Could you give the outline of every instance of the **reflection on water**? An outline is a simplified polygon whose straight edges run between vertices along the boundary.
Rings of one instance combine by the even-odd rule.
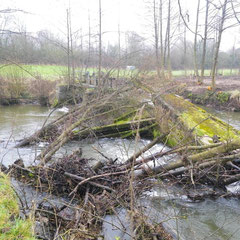
[[[12,137],[12,139],[19,140],[19,139],[31,134],[39,128],[40,128],[48,114],[49,114],[49,110],[45,107],[38,106],[32,105],[22,105],[18,106],[12,105],[14,106],[0,106],[0,140],[5,140],[9,138],[10,137]]]
[[[240,217],[239,219],[240,211],[240,201],[237,199],[227,199],[221,198],[214,200],[206,199],[205,201],[197,202],[191,202],[186,196],[179,194],[175,194],[181,190],[174,189],[172,193],[170,188],[162,185],[161,189],[155,191],[159,191],[159,195],[163,195],[162,192],[166,193],[164,198],[160,197],[153,197],[149,196],[142,200],[142,204],[148,207],[149,216],[156,222],[163,221],[165,226],[173,231],[176,238],[190,240],[211,239],[215,240],[224,239],[239,239],[240,229]]]
[[[240,203],[239,199],[226,199],[220,198],[217,200],[208,200],[192,203],[181,190],[181,188],[173,187],[164,182],[156,184],[153,190],[145,194],[139,201],[147,215],[155,222],[163,222],[166,227],[175,235],[176,239],[195,240],[209,239],[218,240],[222,239],[225,240],[229,239],[236,240],[240,239]],[[4,164],[8,165],[14,162],[19,157],[23,158],[26,164],[31,164],[35,156],[42,150],[40,146],[27,147],[18,149],[13,148],[15,142],[24,137],[31,134],[42,126],[43,122],[50,112],[49,109],[37,106],[31,106],[20,106],[0,107],[0,159]],[[67,144],[56,154],[60,155],[69,153],[80,146],[83,150],[84,157],[91,158],[103,159],[105,158],[93,148],[96,148],[105,155],[114,159],[116,158],[120,161],[124,161],[139,149],[150,142],[142,139],[136,146],[134,140],[110,139],[102,139],[92,142],[71,142]],[[129,236],[129,219],[124,209],[118,209],[116,216],[106,216],[103,226],[103,233],[106,240],[112,240],[119,236],[121,240],[126,240],[131,239]],[[230,124],[240,129],[240,113],[224,113],[212,110],[212,112],[217,114],[221,119],[228,120]],[[163,149],[163,145],[159,144],[145,154],[152,154]],[[62,113],[56,111],[51,117],[52,119],[58,116]],[[124,226],[126,234],[119,230]],[[168,161],[168,159],[161,159],[161,161]],[[109,223],[113,222],[114,226]]]
[[[8,165],[13,163],[17,159],[21,157],[25,162],[26,166],[27,165],[31,164],[33,159],[40,151],[39,147],[34,146],[30,147],[15,149],[14,147],[17,141],[25,137],[30,135],[40,128],[41,128],[50,111],[48,108],[34,105],[14,105],[12,106],[0,106],[0,161],[7,166]],[[58,110],[52,114],[50,119],[55,118],[61,114]]]

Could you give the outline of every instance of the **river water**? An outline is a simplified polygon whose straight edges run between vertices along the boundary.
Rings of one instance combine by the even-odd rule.
[[[200,202],[192,202],[179,188],[168,186],[164,183],[159,183],[150,191],[145,193],[139,202],[143,207],[145,212],[148,214],[152,221],[159,222],[163,222],[164,226],[174,235],[176,239],[195,240],[209,239],[218,240],[222,239],[225,240],[229,239],[236,240],[240,240],[240,200],[234,198],[228,199],[220,198],[216,200],[207,199]],[[3,164],[7,166],[11,164],[18,158],[22,158],[26,165],[34,164],[33,160],[40,151],[44,144],[40,142],[37,146],[15,149],[14,146],[20,139],[31,134],[42,126],[50,111],[49,109],[38,106],[24,105],[22,106],[12,106],[6,107],[0,106],[0,159]],[[103,158],[93,149],[96,148],[106,155],[112,158],[117,158],[121,161],[132,155],[135,151],[148,143],[148,140],[142,140],[137,144],[133,141],[129,140],[115,139],[102,139],[92,142],[72,142],[68,144],[58,152],[58,155],[66,154],[79,147],[83,149],[84,157]],[[118,215],[110,216],[105,217],[106,222],[103,226],[103,232],[105,239],[110,240],[120,237],[121,240],[126,240],[130,239],[129,235],[117,229],[123,225],[128,229],[129,222],[124,209],[118,209]],[[229,113],[210,110],[215,114],[235,127],[240,129],[240,113]],[[163,145],[159,144],[146,154],[150,154],[163,149]],[[62,110],[57,110],[51,115],[50,121],[62,114]],[[238,190],[238,185],[229,188],[229,190]],[[35,197],[39,198],[39,195],[33,194],[30,200]],[[167,161],[167,159],[163,159],[160,161]],[[40,197],[44,198],[44,194]],[[112,222],[115,227],[110,224]]]

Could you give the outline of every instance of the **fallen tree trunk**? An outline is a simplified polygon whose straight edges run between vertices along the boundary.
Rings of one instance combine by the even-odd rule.
[[[95,104],[93,104],[87,107],[80,117],[79,115],[74,122],[71,122],[70,126],[67,126],[61,133],[46,149],[42,151],[38,158],[39,159],[41,160],[39,166],[43,166],[44,164],[48,162],[58,149],[63,145],[71,138],[73,130],[75,129],[82,124],[86,120],[93,110],[101,107],[106,105],[111,99],[113,96],[117,95],[118,92],[114,92],[114,93],[106,97],[99,102]]]
[[[144,119],[135,121],[131,121],[120,123],[116,123],[108,125],[80,130],[77,130],[72,133],[74,134],[72,138],[73,139],[77,140],[76,139],[80,140],[85,138],[91,135],[98,137],[104,137],[123,136],[130,131],[134,131],[134,127],[138,124],[141,129],[145,127],[147,127],[153,125],[155,118],[147,118],[149,119]]]
[[[226,185],[226,186],[236,182],[239,181],[240,181],[240,174],[235,174],[237,175],[234,175],[223,181],[224,185]]]
[[[87,103],[81,103],[81,105],[77,105],[67,113],[64,114],[52,122],[48,123],[50,124],[45,125],[46,121],[43,125],[41,129],[40,129],[30,136],[22,140],[17,144],[15,146],[16,148],[21,147],[23,147],[32,143],[35,142],[42,141],[40,140],[46,141],[48,135],[53,135],[54,133],[56,138],[56,135],[57,131],[61,133],[61,131],[64,131],[65,124],[68,123],[68,124],[76,122],[81,116],[89,107],[90,106],[94,105],[96,111],[99,106],[104,106],[100,103],[106,103],[106,101],[105,101],[109,96],[103,98],[99,104],[95,104],[96,100],[96,99],[91,100],[86,102]],[[128,109],[128,108],[132,109],[137,106],[129,106],[121,105],[114,109],[110,109],[110,110],[105,112],[104,114],[108,114],[116,112],[122,109]],[[138,110],[133,110],[127,113],[129,116],[133,114]],[[85,119],[87,122],[87,120],[91,120],[94,116],[92,116]],[[102,115],[97,113],[95,117],[97,118],[98,117]],[[51,114],[55,109],[49,114],[48,119]],[[110,95],[113,96],[117,94],[115,94]]]
[[[169,131],[170,133],[167,138],[167,144],[173,147],[180,144],[188,145],[194,142],[201,145],[206,145],[214,143],[216,141],[222,142],[240,138],[240,132],[228,124],[224,122],[216,117],[208,113],[201,108],[193,104],[179,96],[172,94],[167,94],[162,97],[158,96],[154,96],[153,99],[155,105],[156,111],[156,118],[162,132]],[[168,117],[167,121],[163,118],[164,114]]]
[[[229,152],[236,149],[240,148],[240,140],[236,139],[229,143],[221,144],[223,145],[213,148],[212,148],[206,151],[188,156],[184,157],[183,158],[176,161],[173,161],[169,163],[152,168],[145,164],[142,167],[142,172],[137,174],[139,175],[137,176],[142,176],[146,174],[147,173],[153,174],[157,174],[166,172],[180,168],[188,165],[201,164],[206,167],[210,166],[217,162],[220,163],[224,164],[232,159],[231,157],[221,158],[221,154]],[[210,161],[212,162],[207,162]]]

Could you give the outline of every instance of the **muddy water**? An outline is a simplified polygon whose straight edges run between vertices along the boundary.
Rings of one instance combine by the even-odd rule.
[[[15,149],[14,146],[19,140],[34,133],[37,129],[41,128],[50,112],[48,108],[32,105],[23,105],[21,106],[0,106],[0,160],[7,166],[13,163],[16,159],[21,158],[23,159],[26,165],[30,165],[36,154],[40,152],[41,144],[37,148],[36,146],[24,148]],[[51,119],[55,118],[61,115],[61,111],[56,111],[51,115]]]
[[[224,199],[212,200],[208,199],[204,201],[195,203],[191,202],[179,188],[174,188],[158,182],[155,188],[151,191],[146,193],[139,201],[143,207],[144,211],[150,216],[152,220],[157,222],[162,221],[167,228],[172,232],[176,239],[196,240],[205,239],[222,240],[231,239],[240,239],[240,200],[236,199]],[[12,148],[16,142],[25,136],[29,135],[41,127],[50,111],[46,108],[35,106],[12,106],[10,107],[0,107],[0,159],[6,166],[12,163],[19,157],[23,158],[26,164],[32,164],[35,156],[41,149],[42,143],[36,147],[27,147],[19,149]],[[65,154],[79,147],[83,148],[84,156],[88,157],[103,158],[93,148],[97,148],[103,153],[109,157],[116,158],[120,161],[124,161],[127,157],[132,155],[138,149],[148,143],[145,139],[136,145],[134,141],[115,139],[102,139],[95,142],[74,142],[67,144],[57,155]],[[112,216],[106,216],[103,231],[106,240],[111,240],[119,236],[121,240],[125,240],[130,239],[129,235],[129,220],[124,209],[118,209],[118,215]],[[225,114],[221,112],[214,112],[231,124],[240,129],[240,113]],[[163,146],[159,144],[146,154],[154,153],[156,151],[162,150]],[[51,119],[55,118],[61,114],[59,110],[52,114]],[[32,194],[31,200],[35,198],[40,198],[38,194]],[[238,184],[229,190],[238,190]],[[125,232],[119,230],[124,226]],[[162,159],[159,161],[167,161],[167,159]],[[110,224],[112,222],[114,226]]]

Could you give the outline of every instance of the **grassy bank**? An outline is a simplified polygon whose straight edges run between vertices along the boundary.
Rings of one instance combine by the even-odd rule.
[[[50,79],[54,79],[58,78],[63,75],[67,73],[67,68],[66,66],[48,65],[18,65],[20,66],[12,65],[0,65],[0,77],[4,78],[10,76],[8,75],[16,74],[20,75],[25,78],[32,78],[40,76],[43,78]]]
[[[40,76],[45,79],[51,80],[52,79],[56,80],[60,77],[68,75],[67,74],[67,66],[53,65],[20,65],[20,67],[15,65],[0,65],[0,77],[6,77],[14,72],[20,73],[23,77],[27,78],[31,78],[35,76]],[[219,74],[224,76],[237,75],[239,74],[239,70],[234,68],[231,72],[231,69],[219,69],[218,72]],[[120,69],[119,76],[122,77],[137,73],[137,70],[129,71],[131,70]],[[181,77],[186,75],[184,70],[173,70],[172,72],[173,76],[177,77]],[[93,72],[97,74],[98,70],[97,68],[88,68],[87,70],[91,75]],[[86,69],[76,68],[76,74],[79,75],[84,73]],[[194,74],[194,70],[187,70],[186,72],[187,76],[190,76]],[[205,70],[205,76],[210,76],[210,70]],[[117,70],[116,68],[113,72],[113,76],[117,76]],[[107,72],[109,70],[103,68],[102,70],[103,72]]]
[[[19,217],[20,211],[19,209],[17,197],[11,185],[9,178],[4,174],[0,172],[0,240],[14,240],[18,239],[27,240],[35,240],[33,232],[33,221],[29,219],[25,220],[24,220]]]
[[[56,77],[58,73],[49,67],[47,66],[36,66],[36,69],[32,66],[21,66],[10,65],[6,66],[2,66],[0,69],[0,104],[7,105],[18,103],[18,99],[38,99],[47,100],[52,92],[55,90],[57,82],[56,81],[57,78],[51,77],[54,73]],[[43,76],[49,76],[48,78]]]
[[[53,65],[20,65],[18,66],[14,65],[0,65],[0,77],[4,77],[2,78],[8,77],[8,75],[16,72],[26,78],[34,78],[40,76],[45,79],[51,80],[55,80],[60,78],[61,77],[67,76],[67,66]],[[95,73],[97,77],[98,68],[87,68],[89,69],[76,68],[76,74],[77,78],[80,78],[87,70],[91,76],[94,72]],[[120,77],[128,76],[132,74],[137,73],[137,70],[133,71],[122,69],[118,72]],[[113,70],[111,70],[113,76],[117,77],[117,69]],[[104,69],[103,67],[102,72],[106,72],[105,73],[109,71],[109,69]]]

